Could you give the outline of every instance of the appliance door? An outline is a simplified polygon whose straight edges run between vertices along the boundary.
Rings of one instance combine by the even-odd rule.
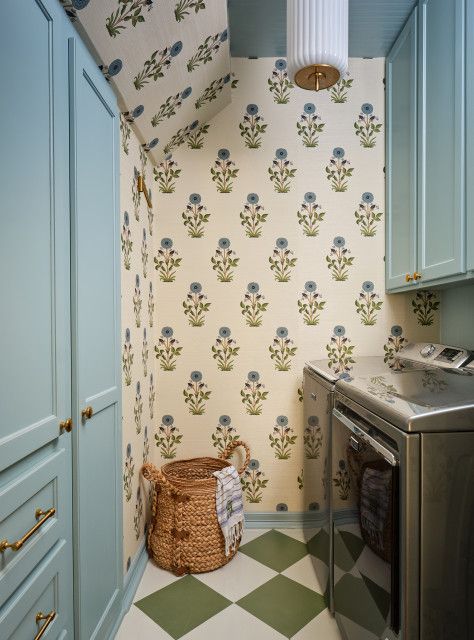
[[[305,482],[303,490],[305,503],[310,513],[316,512],[319,529],[308,541],[308,550],[320,561],[314,563],[316,573],[321,591],[329,608],[332,612],[332,528],[330,522],[330,428],[334,392],[332,385],[323,381],[315,374],[305,369],[304,376],[304,446],[305,450],[304,471]]]
[[[399,483],[399,458],[396,452],[372,426],[351,412],[343,413],[337,409],[333,409],[332,428],[332,494],[334,541],[334,605],[336,618],[346,640],[376,640],[397,635],[399,630]]]

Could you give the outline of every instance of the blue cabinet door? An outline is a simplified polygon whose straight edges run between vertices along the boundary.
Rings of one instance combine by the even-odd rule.
[[[118,115],[115,97],[94,61],[81,42],[72,37],[70,44],[71,170],[72,261],[71,291],[73,326],[72,334],[73,354],[73,414],[79,424],[74,433],[74,452],[76,517],[75,531],[76,639],[83,640],[106,638],[120,611],[122,578],[121,475],[121,405],[119,289],[120,277],[118,215]]]
[[[63,559],[57,567],[61,591],[61,606],[54,623],[56,631],[62,637],[73,638],[72,590],[71,495],[71,435],[65,432],[60,435],[60,422],[71,416],[69,260],[69,151],[67,38],[64,29],[69,25],[57,0],[4,0],[1,4],[0,35],[0,273],[0,408],[0,540],[17,541],[37,523],[43,523],[17,553],[8,548],[0,553],[0,602],[5,603],[54,544],[61,546]],[[39,507],[44,512],[56,508],[55,515],[45,521],[36,511]],[[38,631],[33,617],[32,628]]]
[[[474,0],[466,0],[466,114],[466,198],[467,240],[466,244],[467,250],[467,260],[466,269],[469,271],[474,271]]]
[[[422,276],[421,283],[463,273],[465,269],[465,245],[464,148],[465,144],[464,111],[465,82],[464,71],[465,33],[465,0],[421,0],[420,5],[419,125],[420,129],[419,166],[418,268]]]
[[[386,290],[407,286],[406,275],[412,275],[416,269],[417,249],[416,224],[417,208],[417,9],[416,7],[386,59],[386,165],[387,169],[386,186],[387,211],[386,218]]]

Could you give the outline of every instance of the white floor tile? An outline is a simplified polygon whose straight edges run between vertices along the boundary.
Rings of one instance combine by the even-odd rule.
[[[319,582],[316,572],[317,568],[320,569],[324,566],[318,559],[310,555],[308,555],[303,558],[281,573],[285,576],[321,594],[324,594],[324,589]]]
[[[114,640],[172,640],[171,636],[167,633],[145,614],[135,606],[133,604],[124,618],[117,634]]]
[[[150,560],[149,560],[142,578],[134,598],[134,602],[135,602],[160,589],[167,586],[180,579],[180,578],[173,575],[172,573],[159,568]]]
[[[212,572],[201,574],[195,574],[195,577],[225,597],[234,602],[238,600],[277,575],[276,572],[242,553],[237,553],[237,555],[226,565]]]
[[[340,633],[336,622],[327,609],[326,609],[311,621],[296,634],[292,638],[292,640],[342,640],[342,637]]]
[[[268,531],[270,530],[268,529],[251,529],[245,528],[243,534],[241,544],[242,545],[247,543],[262,535]]]
[[[285,637],[273,629],[238,606],[234,604],[182,637],[182,640],[241,640],[245,639],[250,640],[283,640]]]
[[[278,529],[278,531],[301,542],[305,543],[309,541],[320,529],[309,528],[297,529],[293,529],[287,528],[289,529]]]

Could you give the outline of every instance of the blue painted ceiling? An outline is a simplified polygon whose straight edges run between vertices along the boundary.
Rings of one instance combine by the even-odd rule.
[[[228,0],[231,55],[237,57],[270,57],[286,55],[286,0]],[[349,0],[349,57],[385,57],[418,0]]]

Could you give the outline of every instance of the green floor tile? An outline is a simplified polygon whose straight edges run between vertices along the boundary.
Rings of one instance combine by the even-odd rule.
[[[334,594],[335,608],[337,613],[342,615],[353,621],[365,629],[379,637],[386,627],[386,622],[380,613],[371,593],[362,579],[356,578],[349,574],[345,574],[334,587]]]
[[[327,532],[322,528],[315,536],[309,540],[307,544],[308,552],[312,555],[319,559],[328,564],[329,560],[329,536]]]
[[[385,619],[387,619],[390,609],[390,594],[388,592],[366,576],[361,573],[360,574],[366,585],[381,615]]]
[[[359,537],[347,531],[341,530],[340,529],[339,533],[345,545],[348,550],[354,561],[357,561],[363,550],[365,546],[364,541]]]
[[[304,557],[308,553],[306,544],[296,540],[278,531],[272,530],[240,547],[240,551],[276,571],[281,572],[283,571]]]
[[[352,533],[345,531],[338,531],[334,537],[334,564],[345,571],[350,571],[356,562],[363,550],[365,545],[363,541]]]
[[[231,602],[209,587],[192,576],[187,576],[161,589],[138,601],[135,605],[174,638],[178,639],[193,629],[229,606]]]
[[[326,608],[323,596],[292,580],[282,575],[278,575],[237,602],[238,605],[289,639]]]

